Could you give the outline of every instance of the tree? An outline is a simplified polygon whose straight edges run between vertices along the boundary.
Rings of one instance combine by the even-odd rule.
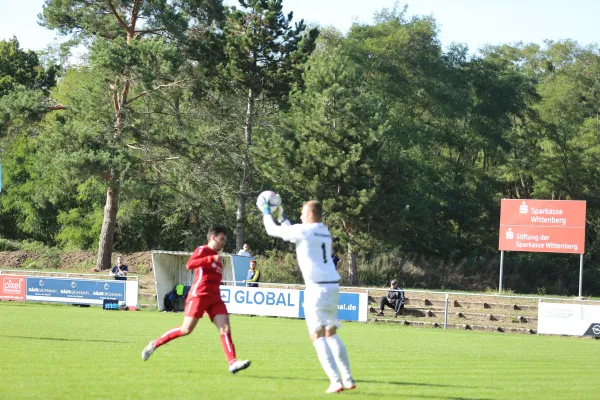
[[[4,189],[0,198],[0,234],[15,239],[23,239],[28,238],[41,241],[52,238],[56,231],[56,210],[48,200],[40,195],[35,184],[38,138],[42,130],[41,122],[46,114],[50,111],[48,95],[50,90],[56,83],[58,69],[55,65],[43,66],[35,52],[21,50],[17,37],[7,41],[0,41],[0,150],[0,161],[4,166]]]
[[[225,60],[220,66],[223,81],[222,88],[230,91],[243,99],[243,112],[239,113],[243,130],[243,140],[241,140],[241,162],[237,172],[239,183],[237,190],[238,200],[236,216],[236,247],[241,248],[245,242],[246,206],[246,198],[253,193],[253,164],[250,149],[253,144],[253,128],[262,115],[274,111],[285,104],[289,92],[293,84],[300,84],[302,67],[307,58],[313,50],[318,33],[317,29],[312,29],[307,32],[303,20],[291,26],[293,12],[283,16],[282,7],[282,0],[240,0],[241,11],[234,7],[227,10],[224,31]]]
[[[152,126],[144,116],[148,112],[144,98],[181,86],[186,80],[180,78],[180,71],[185,62],[185,56],[196,53],[191,46],[210,40],[214,22],[220,20],[222,9],[221,0],[197,0],[182,2],[139,0],[122,1],[78,0],[67,1],[47,0],[41,16],[42,24],[63,34],[73,33],[89,46],[91,70],[87,87],[73,96],[73,106],[62,121],[55,125],[55,132],[63,138],[63,149],[77,152],[78,157],[72,157],[72,164],[85,173],[102,177],[106,187],[106,199],[103,224],[99,239],[97,269],[105,269],[110,266],[119,197],[128,172],[136,170],[143,160],[143,143],[153,136]]]
[[[54,65],[44,68],[41,64],[37,54],[31,50],[25,51],[22,50],[16,37],[13,37],[10,41],[0,40],[0,98],[15,90],[20,86],[30,90],[38,90],[45,94],[55,85],[58,71],[58,67]]]
[[[349,277],[351,284],[358,284],[356,253],[372,245],[373,236],[369,235],[370,209],[376,202],[380,183],[376,163],[381,137],[390,128],[380,114],[381,103],[365,86],[365,71],[351,61],[343,46],[343,40],[339,33],[330,31],[324,34],[317,50],[305,68],[305,87],[296,89],[290,99],[291,106],[283,119],[260,143],[264,153],[263,165],[271,165],[264,173],[279,188],[302,198],[321,200],[326,211],[326,221],[339,244],[346,247],[350,262]]]

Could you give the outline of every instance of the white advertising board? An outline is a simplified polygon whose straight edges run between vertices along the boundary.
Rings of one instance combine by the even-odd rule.
[[[253,288],[239,287],[231,287],[221,286],[221,296],[230,314],[260,315],[267,316],[293,317],[297,318],[299,313],[300,291],[288,289]]]
[[[540,302],[538,308],[538,334],[550,334],[580,336],[600,336],[600,305],[575,304]]]
[[[271,316],[298,318],[304,318],[304,291],[295,289],[285,289],[221,286],[221,296],[230,314],[237,314]],[[368,297],[366,293],[357,293],[341,292],[338,304],[338,319],[346,321],[367,321],[367,315]]]

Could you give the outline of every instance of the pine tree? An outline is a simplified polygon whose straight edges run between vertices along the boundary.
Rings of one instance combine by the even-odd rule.
[[[356,253],[372,243],[368,232],[371,216],[370,209],[375,203],[380,183],[376,166],[381,137],[388,128],[387,123],[379,115],[380,101],[369,93],[364,84],[365,72],[349,56],[338,33],[328,31],[306,68],[305,88],[299,88],[291,95],[291,106],[282,124],[278,125],[261,143],[263,150],[268,156],[261,160],[263,164],[271,163],[271,167],[263,172],[275,183],[277,189],[304,197],[304,201],[314,199],[321,201],[326,213],[325,218],[338,244],[346,247],[349,260],[349,279],[351,284],[358,284]]]
[[[210,49],[210,43],[203,47],[202,43],[209,43],[214,39],[213,31],[222,16],[221,0],[193,0],[182,2],[163,0],[46,0],[41,18],[43,25],[64,35],[72,34],[88,47],[91,72],[85,87],[72,97],[72,106],[56,126],[56,133],[61,137],[64,151],[75,151],[71,162],[84,173],[101,177],[106,186],[106,198],[102,228],[99,239],[97,269],[105,269],[110,266],[120,193],[128,172],[140,165],[144,150],[143,143],[151,137],[153,127],[143,115],[153,114],[145,101],[145,97],[180,87],[187,81],[180,76],[186,57],[201,58],[199,52]]]
[[[246,204],[247,198],[254,193],[252,182],[254,166],[250,149],[253,144],[253,128],[261,116],[272,112],[285,105],[287,97],[292,85],[301,83],[302,67],[313,50],[318,33],[316,29],[307,30],[303,20],[291,26],[294,13],[282,14],[282,0],[240,0],[241,10],[234,7],[227,10],[224,30],[225,62],[221,64],[222,80],[222,89],[233,93],[241,99],[244,109],[239,111],[240,123],[243,127],[243,137],[241,149],[241,162],[238,168],[239,186],[236,220],[236,245],[239,250],[245,242]]]

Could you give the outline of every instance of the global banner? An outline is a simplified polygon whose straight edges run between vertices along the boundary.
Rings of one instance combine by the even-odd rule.
[[[33,301],[56,302],[98,305],[102,305],[104,299],[114,299],[125,302],[125,281],[90,280],[48,277],[26,277],[26,283],[27,287],[26,294],[26,300]]]
[[[0,281],[1,285],[0,290],[0,300],[25,300],[26,280],[26,276],[10,275],[0,275]]]
[[[229,314],[258,315],[265,316],[298,317],[299,290],[284,289],[256,288],[243,288],[222,286],[220,291],[222,300],[226,305]]]
[[[224,286],[221,289],[221,296],[230,314],[273,316],[299,318],[304,318],[304,291],[293,289],[249,288],[228,287]],[[338,319],[348,321],[366,321],[368,297],[366,293],[340,293],[338,304]]]

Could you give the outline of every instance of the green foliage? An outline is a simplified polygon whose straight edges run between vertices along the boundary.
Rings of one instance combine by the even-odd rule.
[[[300,82],[304,63],[313,50],[318,33],[317,29],[307,30],[303,20],[292,26],[293,13],[283,15],[282,0],[240,0],[241,10],[234,7],[226,9],[226,23],[224,27],[224,45],[226,60],[220,67],[221,77],[225,84],[236,91],[246,92],[251,90],[255,98],[262,96],[285,104],[291,85]]]
[[[54,217],[56,212],[48,199],[44,197],[35,181],[39,176],[36,170],[38,143],[37,138],[42,130],[40,122],[48,111],[46,97],[50,89],[56,82],[57,68],[52,66],[46,68],[40,64],[36,53],[31,51],[25,52],[20,49],[17,38],[7,41],[0,41],[0,150],[0,162],[3,166],[3,191],[0,195],[0,234],[18,240],[27,238],[35,240],[47,240],[51,243],[56,228]]]
[[[302,75],[303,65],[313,50],[318,33],[316,29],[307,30],[303,20],[292,26],[293,13],[283,14],[282,0],[249,0],[240,2],[241,8],[232,7],[225,9],[225,20],[219,40],[222,45],[216,76],[206,84],[210,89],[208,94],[212,104],[208,108],[217,119],[218,130],[230,131],[220,139],[235,140],[235,145],[227,150],[228,154],[224,159],[225,168],[230,172],[225,180],[227,186],[232,186],[237,194],[235,232],[236,248],[241,248],[246,239],[247,214],[246,205],[248,198],[259,192],[254,164],[254,154],[250,151],[255,139],[253,130],[262,124],[265,116],[284,108],[288,102],[288,94],[293,84],[302,85]],[[202,88],[195,87],[195,95],[203,92]],[[218,185],[221,191],[224,185]]]
[[[20,243],[12,240],[1,238],[0,239],[0,251],[15,251],[20,249]]]
[[[54,237],[58,228],[56,218],[58,205],[52,201],[54,196],[48,196],[47,187],[44,181],[45,166],[40,164],[39,139],[25,135],[18,135],[6,143],[2,158],[3,168],[3,179],[5,186],[0,199],[0,205],[1,215],[11,221],[11,225],[1,225],[0,231],[14,239],[20,240],[27,239],[45,242],[50,245],[54,244]]]
[[[169,33],[179,39],[187,29],[196,29],[222,17],[223,6],[221,0],[194,0],[182,2],[173,2],[165,0],[144,1],[136,2],[138,9],[136,15],[132,16],[133,1],[118,1],[110,2],[99,0],[72,0],[68,1],[56,0],[47,0],[40,16],[41,25],[51,29],[57,29],[61,35],[73,34],[77,37],[84,39],[98,37],[108,40],[126,36],[122,25],[133,26],[130,36],[154,35],[158,33]],[[140,17],[140,21],[134,25],[132,20]]]
[[[54,158],[45,159],[68,174],[79,173],[84,180],[91,178],[101,179],[106,193],[105,213],[98,241],[100,255],[97,269],[108,268],[112,251],[121,190],[132,180],[145,178],[145,166],[153,164],[166,127],[182,117],[169,107],[181,99],[184,83],[193,79],[192,72],[198,64],[189,63],[185,57],[190,43],[199,44],[199,38],[211,39],[214,35],[201,33],[217,31],[222,13],[222,3],[217,0],[198,0],[186,2],[156,1],[115,2],[75,0],[71,1],[47,0],[44,6],[41,23],[49,28],[58,29],[62,35],[75,34],[88,45],[91,68],[84,83],[75,82],[68,85],[77,89],[68,93],[70,107],[52,123],[45,144],[45,155],[56,154]],[[86,239],[76,238],[77,245]],[[71,78],[83,75],[75,73]]]
[[[47,111],[47,107],[43,104],[43,92],[28,89],[23,86],[18,85],[11,92],[0,97],[0,138],[3,136],[14,136],[23,133],[28,133],[29,125],[39,121]]]
[[[146,265],[139,265],[133,267],[132,271],[135,271],[135,274],[144,275],[152,273],[152,266]],[[142,285],[140,285],[140,288],[142,288]]]
[[[375,167],[380,139],[388,128],[386,121],[379,118],[380,102],[369,95],[368,89],[363,86],[364,72],[351,63],[344,49],[340,47],[341,38],[328,34],[306,67],[304,89],[295,91],[290,98],[290,109],[275,127],[259,141],[262,163],[270,163],[272,167],[263,172],[279,192],[292,194],[302,199],[314,198],[320,200],[327,211],[326,221],[341,244],[354,243],[359,248],[369,245],[366,229],[370,217],[369,209],[379,186],[379,175]]]
[[[19,87],[23,87],[29,90],[36,91],[46,94],[55,85],[58,71],[58,67],[52,65],[45,68],[41,65],[37,54],[30,50],[26,51],[22,50],[16,37],[8,41],[4,40],[0,41],[0,98],[14,91]]]
[[[295,254],[289,253],[282,253],[275,251],[268,251],[266,257],[267,258],[259,258],[257,262],[257,267],[261,272],[261,281],[266,282],[279,283],[302,284],[303,282],[302,276],[295,257]]]
[[[57,269],[60,265],[60,251],[55,248],[47,246],[43,242],[29,241],[23,241],[20,250],[28,253],[35,254],[35,257],[27,258],[22,265],[23,269]]]
[[[139,85],[139,91],[153,88],[159,82],[166,77],[175,76],[185,61],[181,56],[178,49],[163,38],[150,38],[142,40],[138,40],[128,43],[124,37],[109,41],[95,40],[90,49],[90,61],[92,66],[102,74],[107,86],[115,82],[115,77],[128,76],[135,76],[136,86]]]
[[[57,221],[62,227],[56,238],[58,245],[65,250],[84,250],[94,248],[97,244],[99,234],[103,216],[100,210],[86,212],[78,208],[71,208],[68,212],[62,211],[59,213]]]

